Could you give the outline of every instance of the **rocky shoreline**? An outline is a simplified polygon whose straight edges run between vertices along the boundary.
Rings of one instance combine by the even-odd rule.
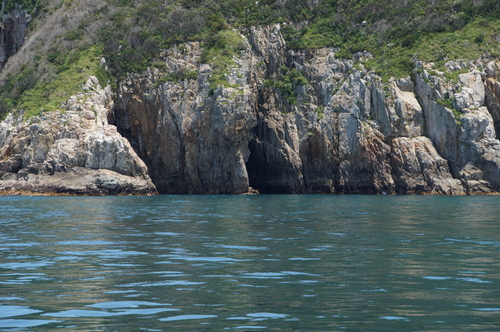
[[[40,116],[24,121],[21,116],[17,119],[11,114],[0,125],[0,193],[20,193],[76,195],[140,194],[152,194],[157,192],[147,173],[147,169],[141,160],[135,153],[128,142],[117,132],[116,127],[108,124],[108,115],[112,106],[111,91],[100,87],[95,77],[91,77],[82,87],[82,93],[69,99],[63,111],[45,113]]]
[[[214,67],[199,61],[203,50],[198,42],[190,42],[165,51],[160,55],[166,69],[152,68],[143,73],[132,73],[119,84],[116,91],[101,87],[95,77],[90,76],[78,95],[71,97],[57,112],[47,112],[27,120],[20,114],[10,114],[0,125],[0,194],[26,193],[56,195],[199,194],[312,194],[316,193],[359,194],[491,195],[500,193],[500,60],[485,57],[474,61],[448,61],[445,72],[438,70],[433,63],[415,62],[414,77],[386,81],[364,68],[363,61],[370,58],[370,53],[357,53],[353,59],[336,58],[337,49],[287,50],[279,25],[244,29],[239,31],[245,43],[225,77],[227,83],[213,88]],[[196,72],[198,76],[167,80],[168,75],[175,74],[180,78],[184,72]]]

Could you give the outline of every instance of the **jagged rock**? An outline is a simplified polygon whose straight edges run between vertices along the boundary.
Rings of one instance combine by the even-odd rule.
[[[462,85],[462,90],[469,89],[470,93],[469,91],[471,101],[469,102],[470,106],[467,108],[477,108],[483,106],[485,97],[485,88],[481,76],[481,74],[477,71],[467,73],[459,75],[459,79]]]
[[[500,138],[500,61],[492,61],[487,64],[485,69],[486,73],[485,88],[485,104],[492,116],[497,134],[497,138]]]
[[[147,168],[134,152],[129,142],[116,131],[116,127],[107,124],[107,114],[111,110],[106,103],[110,100],[110,90],[100,89],[95,77],[91,77],[82,87],[89,92],[81,99],[71,97],[64,114],[58,111],[45,113],[28,121],[16,119],[11,114],[0,125],[0,169],[3,173],[0,179],[0,192],[7,193],[23,192],[28,193],[79,194],[143,194],[155,192],[155,188],[147,173]]]
[[[289,194],[305,192],[304,180],[302,174],[302,162],[298,151],[299,149],[296,128],[293,128],[294,122],[292,118],[275,111],[262,107],[257,115],[258,124],[254,129],[255,138],[251,140],[249,144],[250,154],[247,164],[247,168],[251,182],[251,186],[257,188],[262,193],[285,193]]]
[[[401,136],[414,137],[421,136],[423,133],[424,121],[422,109],[415,96],[413,84],[409,78],[404,80],[399,80],[393,88],[396,99],[394,103],[395,112],[399,118],[399,126],[398,135]]]
[[[480,65],[476,63],[446,63],[451,70],[470,68],[472,72],[460,75],[458,83],[447,82],[444,77],[428,74],[431,64],[418,63],[414,82],[409,78],[382,83],[377,76],[354,64],[353,60],[337,59],[333,48],[314,50],[286,50],[279,27],[275,25],[267,28],[255,27],[246,30],[247,48],[235,60],[236,65],[227,77],[229,83],[239,85],[239,89],[221,87],[210,96],[208,86],[213,70],[209,64],[199,64],[200,45],[189,42],[181,53],[178,48],[164,51],[168,71],[197,70],[199,78],[167,83],[154,87],[161,74],[153,71],[139,75],[133,74],[119,88],[115,119],[120,132],[127,136],[146,163],[161,193],[245,193],[250,185],[263,193],[416,193],[461,195],[467,193],[488,193],[498,186],[494,177],[497,157],[485,144],[495,145],[495,129],[487,108],[481,107],[491,99],[488,94],[499,95],[483,85]],[[278,81],[284,79],[283,67],[298,70],[308,83],[291,83],[295,100],[275,86],[265,86],[266,80]],[[491,169],[480,176],[469,177],[463,168],[469,163]],[[465,114],[460,118],[453,110],[437,101],[451,99],[456,96],[457,109]]]
[[[357,54],[354,60],[339,59],[335,48],[312,50],[287,50],[278,26],[242,28],[244,47],[233,59],[225,84],[214,86],[213,76],[218,69],[207,63],[200,63],[203,51],[199,42],[191,42],[163,51],[160,57],[166,69],[151,68],[142,73],[131,73],[119,83],[114,106],[110,100],[111,91],[100,89],[95,78],[82,85],[82,93],[68,98],[64,114],[57,112],[44,114],[25,123],[11,115],[0,125],[0,189],[9,190],[46,191],[89,194],[147,192],[154,190],[148,174],[160,193],[209,194],[281,193],[385,193],[453,195],[497,193],[500,189],[500,142],[497,138],[500,125],[500,62],[490,62],[484,68],[481,62],[454,61],[445,63],[449,71],[469,69],[469,73],[460,74],[457,81],[447,80],[445,74],[432,70],[433,64],[417,62],[414,78],[392,79],[385,83],[375,73],[367,71],[362,63],[370,54]]]
[[[185,68],[196,68],[200,74],[198,79],[188,79],[166,82],[155,87],[155,83],[159,78],[159,74],[153,71],[141,75],[133,74],[120,86],[118,102],[115,108],[115,120],[122,133],[129,139],[150,170],[150,174],[159,191],[166,193],[214,194],[247,192],[249,185],[245,163],[249,154],[248,143],[250,139],[254,118],[250,108],[249,96],[245,85],[240,89],[220,87],[212,96],[208,96],[209,92],[207,79],[211,72],[209,65],[199,65],[200,49],[199,43],[191,43],[187,45],[187,54],[175,50],[166,52],[167,66],[181,70]],[[244,66],[236,66],[233,70],[243,77],[247,72]]]
[[[429,139],[421,136],[421,137],[410,138],[402,137],[393,139],[392,144],[392,154],[391,158],[392,164],[396,177],[397,192],[408,194],[425,194],[464,195],[465,191],[460,181],[452,177],[446,160],[440,156]]]
[[[491,115],[486,107],[481,107],[475,110],[470,110],[461,117],[461,122],[460,141],[465,142],[476,142],[484,139],[489,140],[495,140],[495,130],[493,124],[493,120]]]
[[[444,80],[438,77],[429,76],[425,70],[423,75],[416,74],[416,94],[422,102],[422,106],[426,124],[425,133],[431,140],[436,147],[438,153],[448,160],[453,163],[458,159],[458,143],[457,120],[451,110],[435,101],[443,99],[446,94],[449,94],[449,87]]]
[[[477,70],[473,72],[459,75],[459,79],[461,83],[461,87],[460,91],[454,94],[454,98],[453,105],[458,111],[463,112],[467,109],[472,108],[476,109],[484,105],[485,97],[485,88],[480,74]]]
[[[396,81],[394,79],[390,84],[382,87],[373,84],[372,95],[371,113],[374,119],[379,122],[381,130],[385,135],[394,136],[398,136],[417,137],[423,134],[424,121],[422,108],[415,97],[413,84],[409,78]]]

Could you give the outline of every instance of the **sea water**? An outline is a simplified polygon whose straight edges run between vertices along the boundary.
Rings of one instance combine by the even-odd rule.
[[[43,331],[63,329],[70,331],[344,331],[500,331],[500,197],[281,195],[249,196],[6,197],[0,197],[0,331]]]

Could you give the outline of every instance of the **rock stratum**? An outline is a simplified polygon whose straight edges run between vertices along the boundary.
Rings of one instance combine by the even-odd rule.
[[[165,68],[154,67],[142,73],[130,73],[115,90],[100,87],[95,77],[89,77],[80,94],[72,97],[56,112],[48,112],[28,120],[11,114],[0,125],[0,190],[4,193],[113,194],[142,193],[191,194],[239,194],[257,190],[261,193],[297,194],[313,193],[360,194],[429,194],[442,195],[497,194],[500,189],[500,61],[485,56],[475,61],[449,61],[445,73],[434,69],[432,63],[416,62],[413,77],[384,82],[376,74],[365,69],[363,61],[370,58],[370,53],[358,53],[350,60],[338,58],[334,48],[307,50],[287,50],[279,25],[247,28],[239,31],[244,42],[227,71],[224,84],[214,85],[215,67],[200,60],[203,50],[198,42],[189,42],[161,53],[160,58]]]

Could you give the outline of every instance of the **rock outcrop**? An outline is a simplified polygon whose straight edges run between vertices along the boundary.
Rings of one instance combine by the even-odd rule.
[[[3,67],[9,57],[20,49],[24,42],[26,35],[28,24],[31,19],[30,15],[24,10],[22,10],[16,3],[16,8],[10,13],[6,14],[0,18],[0,71]]]
[[[82,87],[83,92],[70,98],[61,112],[48,112],[25,121],[11,114],[0,125],[0,192],[15,194],[83,194],[90,195],[113,194],[153,194],[156,190],[147,173],[147,168],[131,147],[128,141],[117,132],[116,127],[108,124],[108,117],[112,103],[110,89],[101,89],[95,77],[91,77]]]
[[[413,77],[385,81],[362,65],[371,55],[365,51],[348,60],[337,58],[337,49],[287,50],[279,25],[256,27],[240,30],[245,45],[233,59],[224,82],[214,87],[217,68],[201,61],[203,50],[198,42],[190,42],[164,51],[160,56],[164,69],[154,67],[143,73],[132,73],[118,85],[112,105],[109,89],[103,92],[91,78],[85,88],[86,94],[69,99],[65,112],[47,114],[16,125],[13,115],[0,125],[0,189],[43,191],[42,181],[54,191],[81,193],[110,193],[149,192],[154,190],[151,180],[160,193],[205,194],[241,194],[256,189],[262,193],[308,193],[437,194],[441,195],[496,194],[500,189],[500,62],[486,58],[468,62],[460,61],[446,63],[446,75],[429,63],[417,62]],[[81,179],[74,186],[60,185],[68,177]]]
[[[451,82],[432,68],[432,64],[417,63],[415,77],[384,82],[375,74],[364,69],[362,59],[371,57],[369,53],[356,54],[355,61],[336,58],[336,49],[302,50],[287,50],[278,25],[266,28],[251,28],[243,31],[248,46],[234,59],[235,63],[226,77],[230,87],[221,86],[212,94],[208,87],[213,69],[210,65],[199,63],[202,50],[198,43],[190,43],[164,52],[164,59],[167,73],[197,70],[199,77],[162,82],[163,72],[155,68],[143,74],[132,74],[118,88],[115,123],[149,167],[150,173],[160,192],[169,193],[242,193],[253,187],[263,193],[384,193],[464,195],[493,193],[499,190],[496,133],[500,117],[499,106],[498,63],[448,63],[451,72],[469,68],[469,73],[457,75],[457,81]]]
[[[255,125],[252,107],[256,102],[248,100],[254,97],[245,84],[240,88],[220,88],[209,98],[208,78],[211,72],[210,66],[204,65],[198,66],[201,50],[199,43],[188,43],[184,48],[169,50],[164,56],[168,72],[182,72],[194,68],[199,70],[199,78],[156,84],[161,78],[158,69],[152,69],[148,73],[131,75],[120,85],[118,102],[115,108],[115,121],[120,130],[130,141],[150,170],[150,174],[159,191],[165,193],[207,194],[242,193],[248,190],[249,185],[245,162],[248,158],[249,152],[248,143],[252,137],[251,128]],[[249,75],[251,69],[236,65],[233,69],[234,75]]]

